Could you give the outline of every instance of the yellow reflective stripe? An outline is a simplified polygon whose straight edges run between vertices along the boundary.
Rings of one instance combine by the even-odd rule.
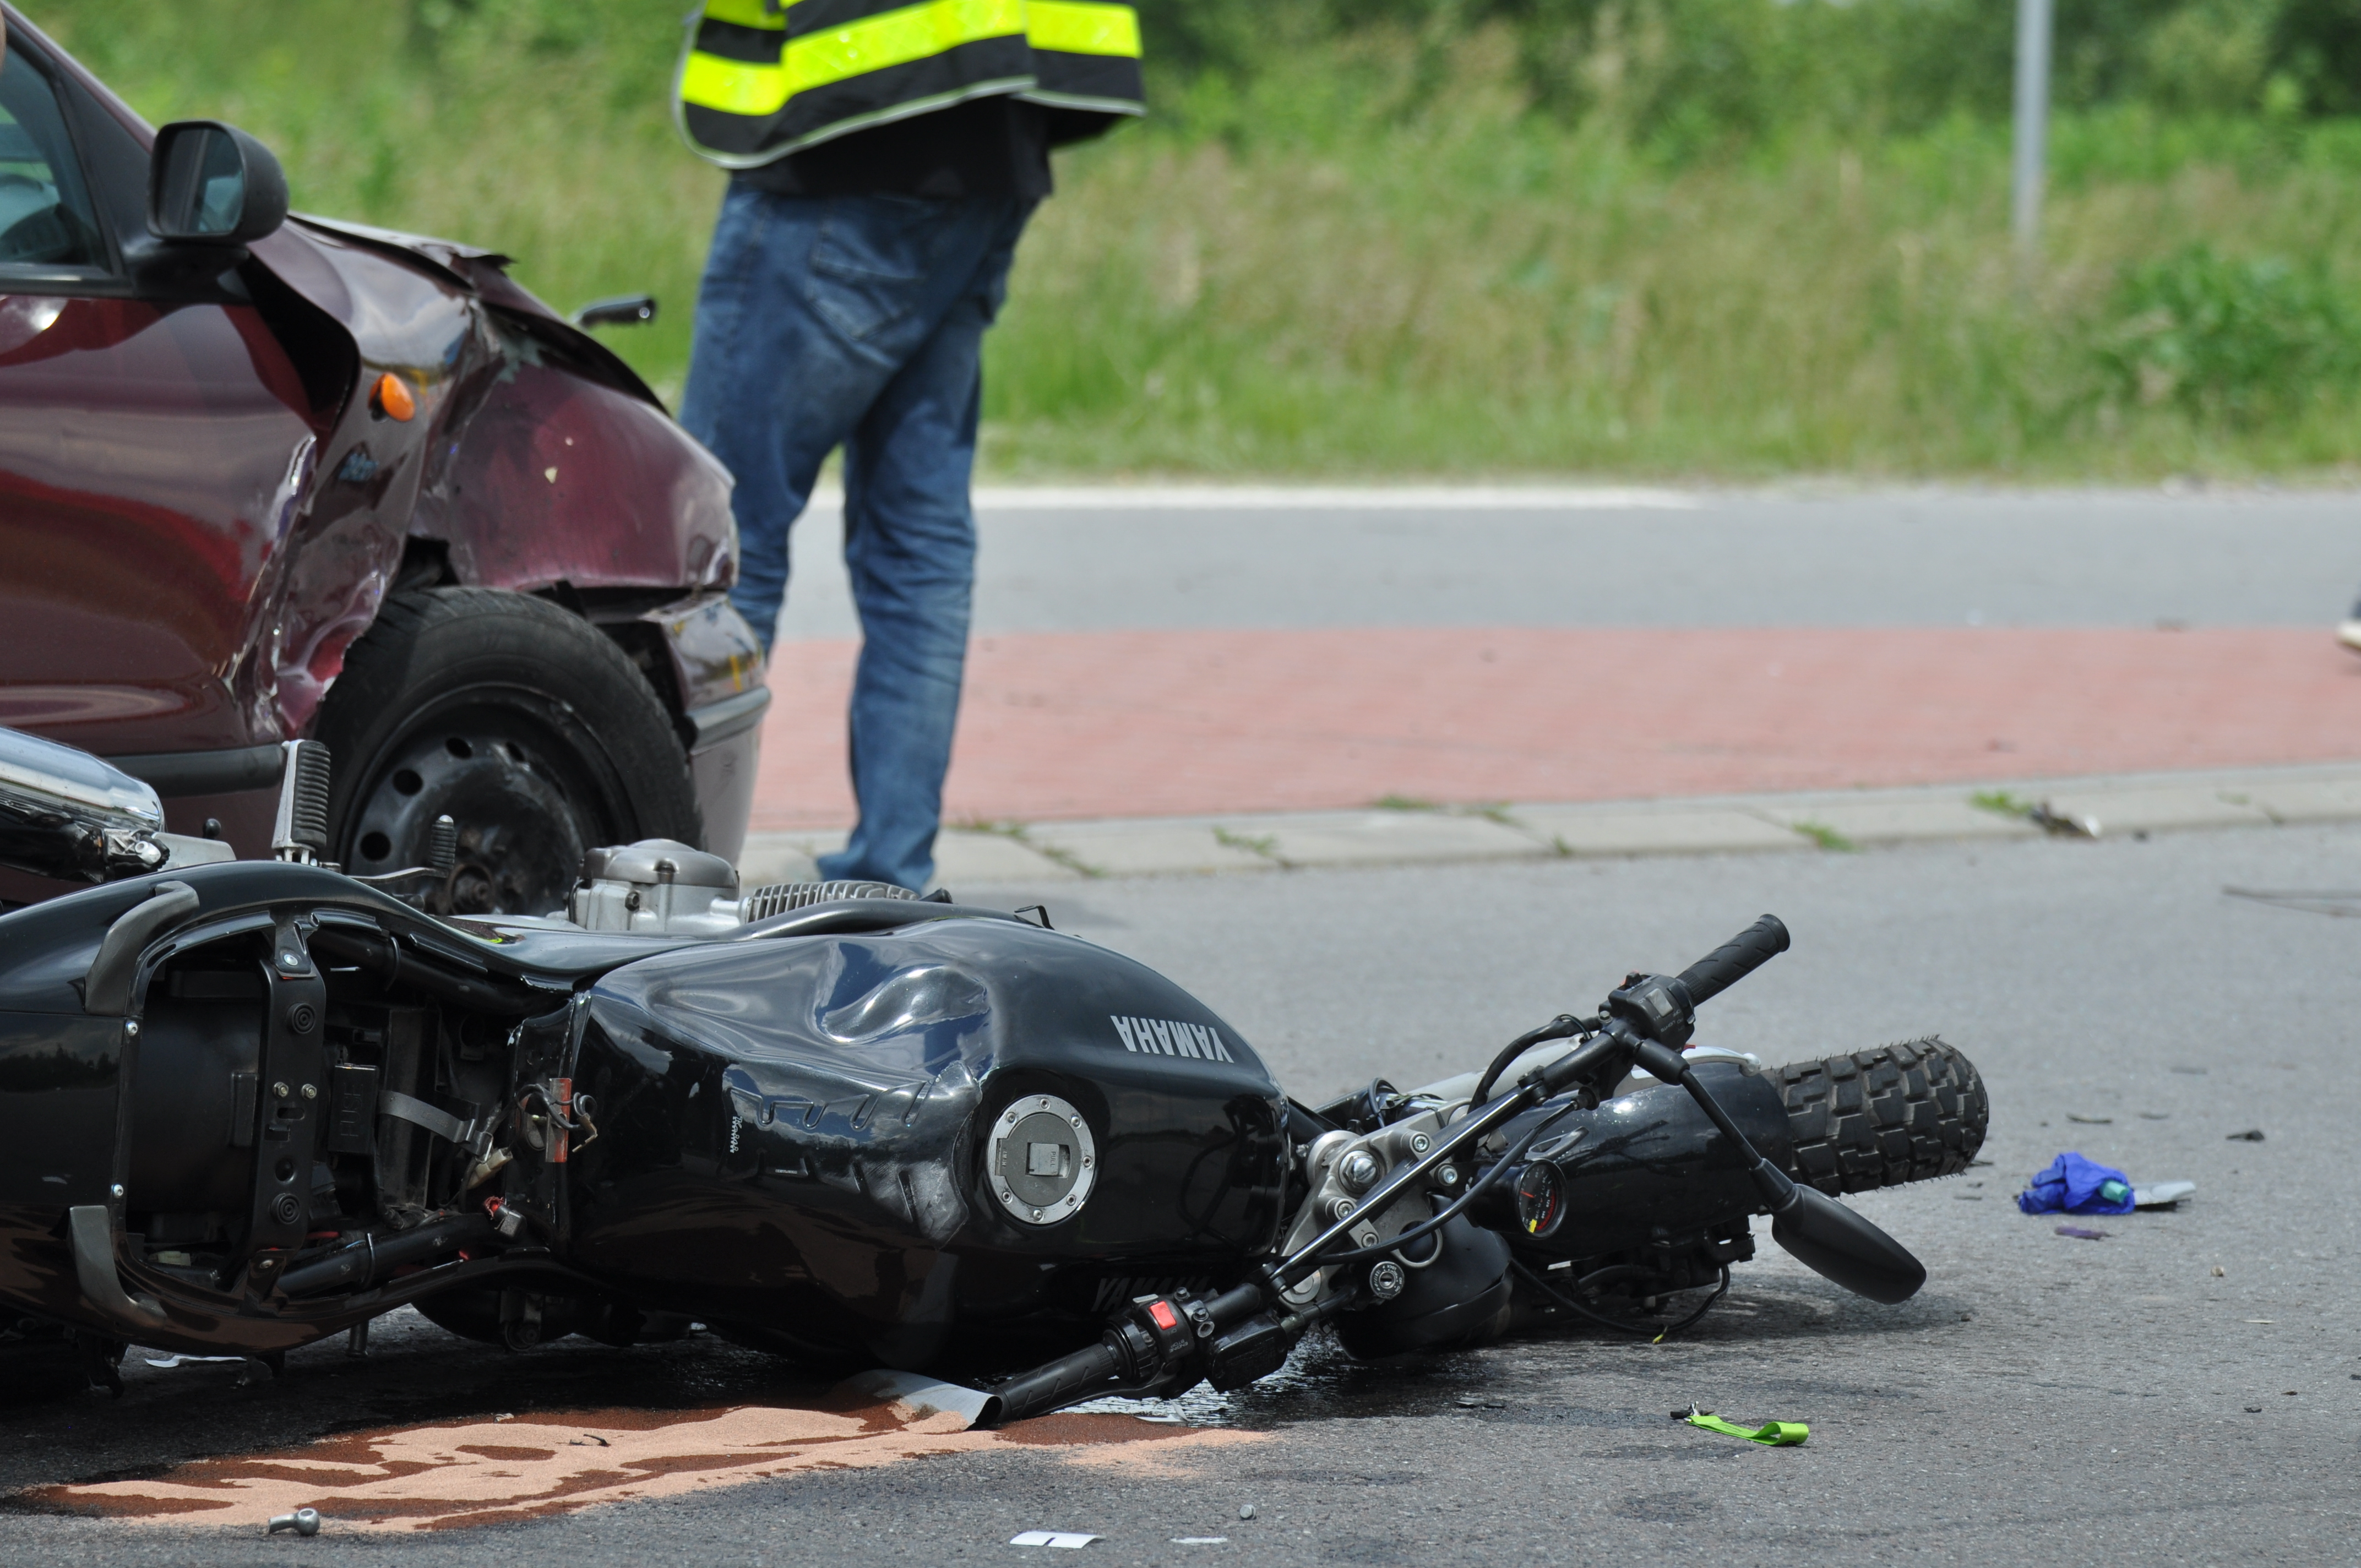
[[[944,53],[965,43],[1025,33],[1026,0],[924,0],[919,4],[787,41],[778,66],[730,60],[692,49],[684,61],[679,93],[685,104],[738,115],[766,115],[778,112],[795,93],[839,82],[856,76]]]
[[[1143,52],[1137,13],[1130,5],[1091,3],[1087,0],[1030,0],[1026,8],[1027,38],[1032,47],[1068,53],[1139,58]]]
[[[851,77],[940,54],[964,44],[997,37],[1022,35],[1025,31],[1026,0],[925,0],[919,4],[791,40],[785,49],[785,66],[794,93],[831,84]]]
[[[683,61],[678,94],[683,103],[702,108],[737,115],[761,116],[774,114],[785,105],[789,94],[785,70],[776,65],[759,65],[723,58],[691,49]]]
[[[763,0],[706,0],[703,9],[704,18],[748,27],[784,31],[787,24],[784,6]]]

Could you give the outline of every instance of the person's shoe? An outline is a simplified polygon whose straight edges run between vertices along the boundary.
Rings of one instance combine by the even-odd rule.
[[[2336,630],[2336,639],[2343,645],[2361,654],[2361,603],[2356,603],[2354,608],[2339,624]]]

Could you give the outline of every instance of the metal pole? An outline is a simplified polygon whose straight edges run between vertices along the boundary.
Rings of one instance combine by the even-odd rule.
[[[2037,249],[2045,175],[2054,0],[2018,0],[2015,70],[2015,101],[2012,214],[2013,233],[2020,251],[2029,257]]]

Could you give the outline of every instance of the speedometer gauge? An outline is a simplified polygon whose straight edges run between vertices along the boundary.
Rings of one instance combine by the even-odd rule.
[[[1524,1166],[1516,1186],[1515,1200],[1519,1222],[1528,1236],[1545,1237],[1558,1226],[1565,1209],[1564,1180],[1554,1165],[1537,1162]]]

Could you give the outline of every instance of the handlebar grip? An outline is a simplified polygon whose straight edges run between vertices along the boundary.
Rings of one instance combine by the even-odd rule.
[[[1699,1005],[1752,973],[1773,957],[1789,948],[1789,932],[1778,918],[1766,913],[1746,930],[1682,972],[1677,978],[1688,992],[1692,1003]]]
[[[1103,1341],[1017,1376],[992,1391],[1000,1402],[999,1422],[1019,1420],[1049,1411],[1087,1398],[1121,1370],[1121,1358],[1113,1343]]]

